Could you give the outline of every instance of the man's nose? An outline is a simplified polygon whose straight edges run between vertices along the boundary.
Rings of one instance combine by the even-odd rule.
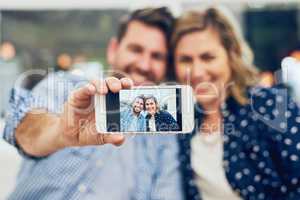
[[[141,70],[147,72],[150,70],[151,66],[151,55],[144,53],[146,54],[143,54],[139,61],[138,66],[140,69]]]

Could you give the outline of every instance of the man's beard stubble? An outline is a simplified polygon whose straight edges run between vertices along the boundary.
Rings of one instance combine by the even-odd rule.
[[[141,109],[138,113],[135,108],[134,106],[133,111],[133,113],[137,115],[139,115],[141,113]]]
[[[113,70],[112,75],[117,78],[122,78],[126,77],[132,79],[134,82],[135,86],[150,85],[157,83],[157,80],[155,79],[155,75],[153,74],[151,70],[147,71],[144,71],[139,68],[139,67],[132,65],[128,64],[130,65],[125,66],[124,71],[117,70]]]

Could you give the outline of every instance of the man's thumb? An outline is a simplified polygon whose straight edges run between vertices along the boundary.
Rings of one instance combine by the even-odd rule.
[[[107,134],[103,135],[104,144],[105,143],[112,144],[118,146],[122,145],[123,144],[125,140],[125,136],[124,135],[116,134]]]

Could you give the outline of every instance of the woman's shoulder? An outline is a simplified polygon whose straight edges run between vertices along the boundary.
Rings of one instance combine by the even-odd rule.
[[[289,93],[290,93],[288,86],[287,86],[283,84],[278,84],[271,87],[265,87],[257,86],[249,88],[247,92],[250,99],[261,100],[266,100],[278,97],[279,96],[285,97],[289,97]]]
[[[228,101],[227,106],[230,112],[226,112],[233,114],[237,118],[253,122],[255,123],[257,127],[265,127],[265,125],[271,128],[281,131],[287,128],[287,120],[291,126],[294,122],[291,118],[296,118],[299,114],[299,107],[295,101],[290,97],[290,93],[289,89],[286,85],[280,84],[272,87],[267,88],[263,87],[256,87],[248,88],[247,92],[248,102],[247,104],[243,105],[237,103],[234,100]],[[237,123],[240,121],[236,119]],[[231,115],[226,114],[230,117]]]
[[[168,111],[164,110],[159,110],[158,114],[163,116],[167,116],[171,115]]]
[[[296,123],[295,120],[299,114],[299,105],[291,97],[289,88],[285,85],[281,84],[280,85],[276,85],[272,87],[267,88],[259,87],[254,87],[249,90],[249,106],[251,113],[252,118],[259,119],[267,125],[280,131],[284,131],[288,128]]]
[[[251,118],[254,114],[262,116],[266,116],[268,118],[275,113],[275,116],[278,112],[276,109],[284,107],[290,103],[294,104],[290,100],[289,88],[286,86],[281,84],[279,85],[275,85],[269,88],[257,86],[249,87],[246,92],[246,95],[248,99],[248,103],[243,105],[238,103],[233,97],[229,98],[226,103],[227,107],[234,113],[238,115],[242,114],[251,113]],[[296,108],[296,105],[291,106]]]
[[[268,111],[272,112],[275,109],[284,106],[285,108],[290,104],[294,104],[294,103],[291,99],[289,88],[286,85],[280,84],[267,88],[265,87],[255,87],[249,88],[248,92],[248,96],[249,102],[251,108],[257,110],[261,114],[267,113]],[[294,108],[297,105],[293,105]]]

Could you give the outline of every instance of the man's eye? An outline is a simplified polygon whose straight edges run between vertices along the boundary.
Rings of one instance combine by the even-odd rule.
[[[140,53],[144,50],[139,46],[132,45],[128,47],[131,52],[136,53]]]
[[[163,61],[166,59],[166,56],[160,53],[154,53],[152,56],[152,58],[156,60]]]

